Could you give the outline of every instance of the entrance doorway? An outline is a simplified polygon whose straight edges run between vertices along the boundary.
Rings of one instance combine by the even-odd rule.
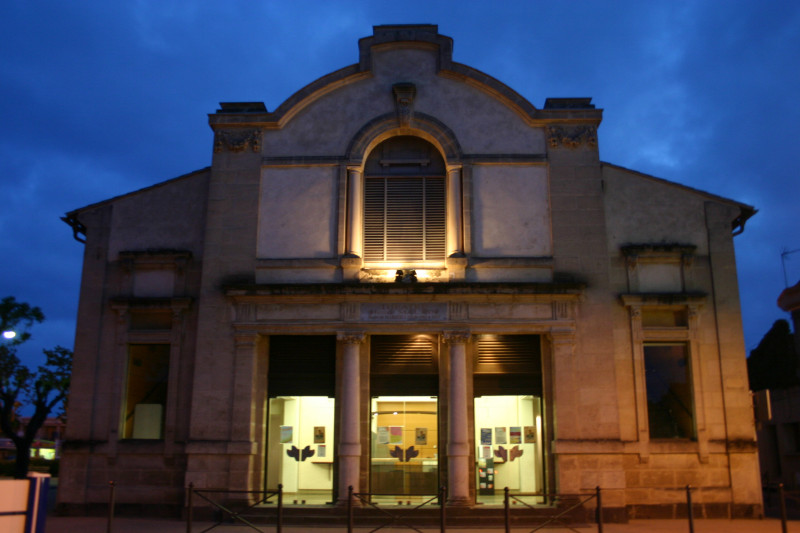
[[[438,403],[436,397],[424,396],[383,396],[371,398],[371,458],[370,479],[371,493],[379,495],[432,495],[438,492]]]
[[[499,505],[503,503],[504,488],[508,487],[511,494],[537,494],[525,499],[528,504],[544,503],[545,483],[546,445],[543,405],[542,338],[537,335],[503,335],[483,334],[475,337],[474,407],[474,420],[476,464],[476,499],[478,503]]]
[[[265,473],[265,490],[276,491],[279,484],[283,486],[285,505],[324,504],[334,502],[334,473],[335,383],[336,339],[332,336],[293,335],[274,335],[269,338],[268,404]]]
[[[279,483],[283,486],[284,500],[290,504],[323,504],[332,501],[333,475],[334,409],[334,399],[326,397],[300,396],[275,397],[269,399],[268,458],[268,486],[277,487]]]
[[[487,504],[500,504],[503,500],[505,487],[509,488],[510,493],[541,494],[544,489],[542,406],[541,398],[529,395],[513,395],[509,396],[484,396],[475,398],[475,433],[477,469],[476,474],[477,502]]]

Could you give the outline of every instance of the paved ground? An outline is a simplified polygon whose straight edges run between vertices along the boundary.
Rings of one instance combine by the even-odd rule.
[[[782,533],[781,522],[775,519],[751,520],[717,520],[697,519],[694,524],[694,533]],[[110,533],[186,533],[186,522],[173,520],[138,518],[118,518],[114,520]],[[605,524],[603,533],[689,533],[689,526],[687,520],[639,520],[624,524]],[[90,517],[59,517],[51,516],[47,518],[46,533],[105,533],[109,532],[107,519]],[[295,526],[283,526],[283,533],[345,533],[347,528]],[[479,531],[490,533],[503,533],[505,529],[501,527],[488,529],[447,528],[447,533],[475,533]],[[256,530],[240,526],[226,526],[215,527],[212,531],[216,533],[244,533]],[[198,533],[210,527],[213,523],[203,522],[194,524],[191,532]],[[800,521],[791,521],[788,525],[788,533],[800,533]],[[381,532],[390,533],[413,532],[407,528],[382,528]],[[597,531],[597,525],[575,528],[580,533],[593,533]],[[544,533],[564,533],[571,530],[563,528],[546,528]],[[512,528],[513,533],[529,533],[530,528]],[[423,533],[439,533],[439,528],[422,528]],[[356,533],[367,533],[371,528],[355,528]],[[275,526],[265,527],[261,530],[270,533],[275,531]]]

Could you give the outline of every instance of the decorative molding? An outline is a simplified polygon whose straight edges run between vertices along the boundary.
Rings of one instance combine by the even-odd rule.
[[[442,333],[442,338],[445,343],[450,344],[463,344],[468,343],[471,337],[471,334],[469,330],[460,329],[458,330],[444,330]]]
[[[412,83],[395,83],[392,88],[395,99],[396,110],[398,123],[400,127],[408,127],[412,122],[414,115],[414,100],[416,93],[416,86]]]
[[[548,143],[551,148],[555,148],[562,146],[574,149],[585,143],[589,147],[597,147],[597,126],[589,125],[584,126],[548,126],[546,130]]]
[[[468,311],[469,307],[467,303],[459,302],[449,302],[449,316],[450,320],[468,320]]]
[[[366,336],[364,331],[338,331],[337,334],[337,340],[346,344],[361,344],[365,340]]]
[[[342,319],[345,321],[358,321],[359,317],[360,308],[359,303],[351,302],[343,302],[341,305],[341,309]]]
[[[233,130],[226,130],[220,129],[215,131],[214,148],[214,152],[218,153],[225,150],[236,153],[243,152],[249,149],[256,154],[261,151],[262,133],[261,129],[251,129],[243,130],[239,129]]]

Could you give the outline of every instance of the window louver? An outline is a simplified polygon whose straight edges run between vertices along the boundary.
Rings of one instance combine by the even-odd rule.
[[[412,335],[380,335],[371,337],[371,365],[373,373],[437,373],[436,361],[437,345],[431,337]]]
[[[368,262],[414,262],[443,261],[445,256],[445,179],[441,177],[372,177],[365,179],[364,211],[364,259]]]
[[[488,372],[510,370],[518,372],[535,374],[541,372],[541,362],[540,339],[538,335],[480,335],[477,340],[477,365],[476,372]]]

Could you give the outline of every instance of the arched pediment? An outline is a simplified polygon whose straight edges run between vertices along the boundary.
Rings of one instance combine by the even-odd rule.
[[[395,113],[388,113],[377,117],[365,124],[350,141],[345,156],[348,166],[355,167],[360,167],[366,157],[374,147],[388,138],[396,136],[415,136],[424,139],[432,144],[442,153],[448,166],[455,166],[460,165],[462,152],[457,139],[452,130],[436,118],[422,113],[415,113],[407,125],[402,125]]]

